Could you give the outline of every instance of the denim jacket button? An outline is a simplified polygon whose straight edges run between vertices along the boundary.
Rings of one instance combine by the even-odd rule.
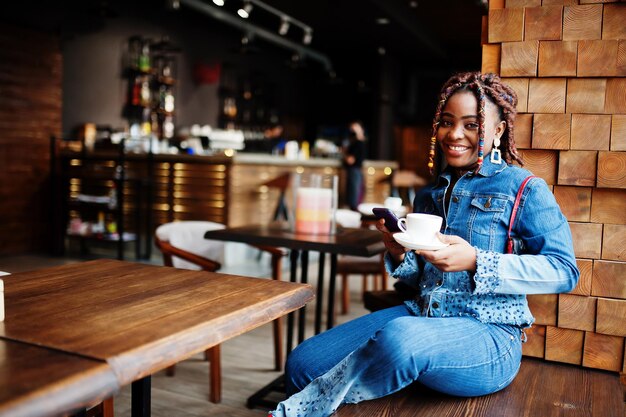
[[[455,197],[452,197],[452,201],[456,203],[459,202],[459,198],[457,196],[453,196]]]
[[[432,308],[436,308],[435,309],[439,308],[439,306],[438,302],[434,302],[432,305]]]
[[[436,283],[437,286],[441,286],[443,283],[443,281],[442,280],[438,280]]]

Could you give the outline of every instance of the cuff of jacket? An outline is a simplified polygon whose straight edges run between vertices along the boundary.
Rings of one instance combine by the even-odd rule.
[[[385,268],[389,274],[392,278],[401,279],[407,279],[415,276],[419,273],[419,269],[417,266],[417,261],[416,256],[414,251],[408,251],[404,256],[404,260],[398,266],[388,252],[386,253],[384,258],[385,264]]]
[[[501,282],[498,272],[498,268],[500,260],[500,254],[492,251],[486,251],[476,248],[476,272],[474,275],[475,288],[474,292],[476,293],[493,294]]]

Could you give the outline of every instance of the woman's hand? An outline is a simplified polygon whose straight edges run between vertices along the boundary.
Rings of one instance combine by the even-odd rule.
[[[476,250],[466,241],[459,236],[438,234],[439,239],[444,243],[449,243],[448,247],[435,251],[424,250],[416,251],[417,254],[422,256],[427,261],[443,272],[453,272],[464,271],[475,272],[476,268]]]
[[[396,265],[401,263],[404,259],[405,254],[407,250],[403,246],[396,242],[394,238],[392,233],[385,227],[385,223],[384,219],[380,219],[376,224],[376,228],[383,233],[383,241],[387,250],[389,254],[396,263]]]

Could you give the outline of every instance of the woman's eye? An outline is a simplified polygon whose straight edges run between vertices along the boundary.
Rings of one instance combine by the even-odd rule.
[[[473,122],[471,123],[466,124],[466,128],[470,130],[477,130],[479,128],[479,124]]]
[[[442,120],[440,123],[441,126],[444,127],[448,127],[452,126],[452,123],[451,122],[446,120]]]

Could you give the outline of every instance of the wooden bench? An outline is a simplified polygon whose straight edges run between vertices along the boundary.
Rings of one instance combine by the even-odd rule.
[[[410,417],[447,417],[456,416],[505,417],[549,417],[553,416],[580,417],[625,417],[624,394],[618,374],[532,358],[524,358],[520,371],[513,383],[503,390],[488,396],[469,398],[452,397],[432,391],[418,384],[414,384],[390,396],[357,404],[342,406],[334,416],[338,417],[372,417],[377,416]],[[391,291],[375,291],[365,293],[365,307],[374,310],[398,304],[403,300]]]

